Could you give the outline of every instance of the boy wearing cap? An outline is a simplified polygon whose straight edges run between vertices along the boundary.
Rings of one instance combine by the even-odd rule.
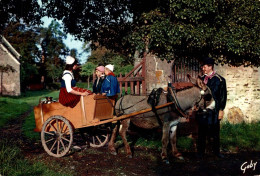
[[[71,107],[71,108],[75,107],[80,100],[81,95],[82,96],[85,96],[91,93],[89,90],[76,87],[76,81],[74,78],[73,72],[72,71],[77,69],[78,68],[76,59],[70,56],[67,56],[66,59],[66,63],[65,70],[63,73],[61,81],[61,85],[59,97],[59,101],[62,105]]]
[[[104,74],[105,70],[105,67],[103,66],[100,66],[96,67],[96,72],[95,72],[97,77],[95,81],[94,80],[93,89],[93,93],[97,93],[95,94],[101,93],[101,90],[102,84],[105,78],[105,72]]]
[[[117,95],[117,93],[120,93],[120,90],[118,81],[113,72],[114,68],[114,67],[115,66],[110,64],[105,66],[105,73],[106,77],[102,85],[101,91],[103,96],[104,95],[109,96],[109,97]]]
[[[220,158],[221,158],[225,157],[220,153],[220,138],[219,134],[220,130],[220,120],[223,118],[225,106],[226,106],[227,94],[226,83],[225,79],[214,71],[214,60],[211,58],[205,58],[203,61],[202,69],[203,73],[202,79],[204,82],[210,89],[212,93],[213,98],[215,101],[215,107],[212,107],[212,109],[207,109],[207,110],[206,114],[202,115],[203,116],[198,117],[198,125],[199,123],[198,130],[198,156],[201,157],[205,154],[206,140],[207,136],[208,138],[212,137],[213,139],[213,151],[216,156]]]

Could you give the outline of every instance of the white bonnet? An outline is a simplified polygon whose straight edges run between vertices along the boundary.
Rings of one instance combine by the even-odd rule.
[[[111,71],[113,72],[114,68],[114,65],[109,64],[104,67],[107,68]]]
[[[75,60],[76,59],[71,56],[67,56],[66,59],[66,64],[73,64]]]

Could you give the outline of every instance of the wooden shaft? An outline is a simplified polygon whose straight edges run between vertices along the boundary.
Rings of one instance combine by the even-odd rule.
[[[89,124],[86,126],[84,126],[82,127],[95,126],[103,124],[112,122],[125,119],[141,114],[151,111],[152,111],[152,108],[150,108],[148,109],[143,110],[136,112],[120,116],[119,117],[115,116],[111,119],[106,120],[102,121]],[[155,109],[159,109],[169,106],[173,104],[173,102],[171,102],[161,105],[155,107]]]

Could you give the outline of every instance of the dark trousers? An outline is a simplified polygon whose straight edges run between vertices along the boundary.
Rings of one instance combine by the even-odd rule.
[[[209,117],[205,117],[202,120],[203,116],[198,118],[200,118],[198,122],[198,139],[197,150],[199,154],[203,154],[205,153],[206,143],[207,138],[210,143],[210,139],[213,138],[213,150],[214,154],[219,154],[220,152],[220,134],[219,136],[220,128],[220,124],[219,120],[217,120],[213,123],[208,124],[208,118],[211,118],[215,116],[213,114],[208,114],[207,116],[209,115]],[[212,115],[214,116],[211,116]]]

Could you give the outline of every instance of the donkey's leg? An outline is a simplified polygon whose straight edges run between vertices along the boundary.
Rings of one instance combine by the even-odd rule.
[[[117,123],[117,124],[114,128],[112,132],[110,140],[108,144],[108,148],[110,153],[114,155],[117,155],[115,147],[115,138],[116,140],[118,130],[120,123]]]
[[[172,150],[172,154],[179,159],[183,160],[185,158],[183,158],[181,153],[179,152],[178,151],[176,146],[177,144],[177,123],[176,125],[173,121],[170,125],[169,131],[170,135],[170,138],[169,139],[171,144]]]
[[[166,161],[167,159],[167,148],[169,141],[169,122],[165,122],[163,125],[163,129],[162,140],[161,139],[162,145],[162,150],[161,154],[162,160]]]
[[[119,128],[119,133],[124,143],[125,149],[126,152],[128,157],[131,158],[132,158],[132,154],[131,149],[127,141],[126,134],[127,131],[129,127],[130,123],[130,119],[125,119],[127,120],[123,120],[121,123],[120,130]]]

